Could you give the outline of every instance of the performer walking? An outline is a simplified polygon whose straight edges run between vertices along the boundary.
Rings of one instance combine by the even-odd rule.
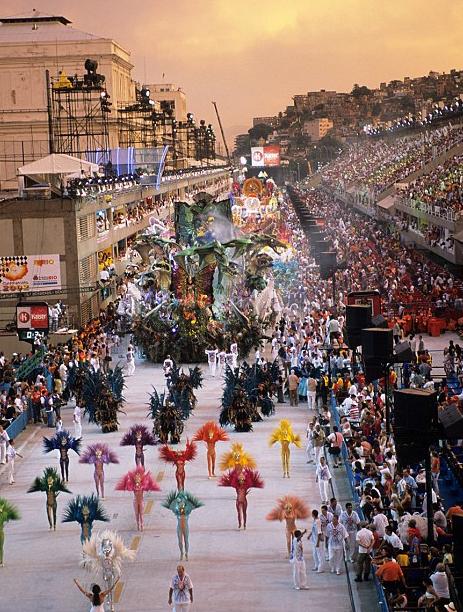
[[[48,453],[54,450],[59,450],[61,475],[62,480],[68,482],[69,478],[69,451],[73,450],[76,454],[80,455],[80,447],[81,441],[73,438],[67,430],[58,431],[51,439],[44,437],[43,442],[44,452]]]
[[[75,432],[75,436],[74,436],[76,440],[80,440],[82,436],[82,423],[81,425],[82,412],[81,408],[76,404],[73,414],[73,419]]]
[[[217,364],[217,356],[219,352],[217,348],[213,349],[211,349],[204,351],[207,356],[208,360],[209,372],[211,376],[215,377]]]
[[[46,492],[46,511],[50,529],[56,530],[57,502],[57,498],[60,492],[72,493],[65,485],[62,479],[60,478],[56,469],[51,467],[48,467],[44,469],[42,477],[36,477],[33,483],[28,490],[27,493],[39,492]]]
[[[91,538],[93,525],[94,521],[100,521],[109,522],[109,518],[100,503],[99,498],[93,494],[90,496],[82,496],[78,495],[69,502],[65,510],[63,517],[62,522],[78,522],[81,528],[81,534],[80,539],[82,544],[87,540]]]
[[[100,443],[96,443],[88,446],[80,458],[79,463],[86,464],[94,464],[94,478],[97,495],[103,499],[104,499],[104,465],[111,463],[119,463],[117,456],[114,452],[110,450],[107,444]]]
[[[185,573],[185,569],[183,565],[179,565],[177,568],[177,574],[172,579],[171,584],[169,589],[168,604],[170,607],[174,603],[173,612],[188,612],[193,601],[193,585],[189,575]]]
[[[6,453],[7,462],[9,465],[9,481],[10,485],[14,484],[15,480],[14,479],[14,475],[15,461],[16,457],[24,458],[20,453],[16,451],[14,439],[10,439],[8,447]]]
[[[0,427],[0,464],[5,464],[6,460],[6,452],[9,440],[10,439],[8,434],[1,425]]]
[[[229,437],[227,433],[213,421],[208,421],[197,431],[193,438],[193,442],[200,441],[205,441],[207,448],[207,455],[208,477],[211,478],[215,477],[216,443],[220,441],[228,441]]]
[[[240,469],[236,468],[222,475],[218,483],[219,486],[232,487],[236,490],[236,506],[238,521],[238,530],[243,524],[243,529],[246,530],[247,514],[247,496],[251,488],[264,488],[264,482],[257,471],[249,468]]]
[[[121,491],[132,491],[134,496],[133,505],[138,531],[143,531],[144,525],[143,519],[144,517],[144,493],[147,491],[159,491],[161,490],[159,486],[152,476],[150,471],[145,471],[142,466],[138,466],[134,470],[130,471],[118,481],[114,490]]]
[[[12,504],[7,500],[0,497],[0,567],[4,567],[4,539],[5,541],[4,527],[7,522],[20,519],[20,515],[17,507]]]
[[[295,496],[287,495],[277,500],[277,506],[267,515],[266,519],[272,521],[277,520],[281,522],[285,520],[286,532],[287,554],[290,557],[292,538],[294,533],[297,528],[296,524],[296,520],[299,519],[303,520],[309,517],[309,509],[306,505],[303,500]]]
[[[175,464],[176,468],[175,476],[177,484],[177,490],[180,491],[184,489],[185,477],[186,476],[185,469],[185,463],[188,461],[192,461],[196,458],[197,452],[196,446],[194,442],[191,442],[187,439],[185,451],[175,451],[165,444],[159,451],[160,458],[165,462]]]
[[[144,466],[144,446],[151,445],[155,445],[156,441],[152,433],[143,425],[138,424],[131,427],[129,431],[124,435],[120,443],[121,446],[135,446],[135,464]]]
[[[303,551],[303,547],[302,538],[306,532],[306,530],[303,531],[297,530],[293,533],[290,561],[293,566],[293,574],[294,588],[297,590],[304,590],[308,589],[307,583],[306,566]]]
[[[105,591],[101,591],[101,589],[98,584],[93,584],[91,592],[86,591],[79,583],[75,578],[74,582],[80,591],[91,601],[92,605],[90,612],[104,612],[104,603],[107,597],[113,590],[119,580],[118,578],[116,581],[110,588]]]
[[[123,540],[115,531],[105,530],[102,534],[94,535],[83,544],[82,555],[80,566],[102,579],[105,583],[109,607],[110,612],[114,612],[114,606],[113,595],[111,585],[115,584],[120,578],[122,570],[122,564],[124,560],[134,560],[135,556],[135,551],[128,549],[124,544]]]
[[[316,482],[318,483],[321,500],[323,504],[327,504],[329,499],[328,487],[332,477],[324,456],[321,456],[318,464],[316,470]]]
[[[180,560],[183,560],[185,554],[185,560],[188,560],[189,546],[189,517],[192,511],[204,505],[201,501],[187,491],[171,491],[162,505],[172,511],[177,518],[177,532],[178,544],[180,552]]]
[[[326,530],[328,541],[328,548],[331,573],[337,572],[335,573],[340,576],[343,559],[343,554],[346,540],[348,539],[348,534],[344,526],[339,521],[338,516],[334,514],[331,522],[327,525]]]
[[[290,477],[289,473],[290,457],[290,444],[294,444],[298,448],[302,448],[302,443],[299,435],[293,433],[291,422],[285,419],[284,419],[279,422],[279,427],[273,431],[270,438],[269,445],[272,446],[276,443],[279,442],[281,446],[281,459],[283,471],[283,477]]]
[[[234,442],[232,445],[230,450],[222,455],[220,462],[220,469],[223,471],[227,470],[249,468],[253,469],[257,467],[256,462],[253,457],[244,450],[243,444]]]
[[[352,503],[348,502],[345,506],[345,510],[340,514],[340,522],[345,528],[348,534],[348,542],[347,540],[348,547],[349,561],[353,563],[356,550],[356,539],[358,528],[360,523],[360,519],[356,511],[353,510]]]

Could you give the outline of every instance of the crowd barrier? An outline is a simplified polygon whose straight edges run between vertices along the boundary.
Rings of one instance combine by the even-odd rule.
[[[342,451],[342,456],[350,488],[352,500],[361,521],[366,520],[360,507],[360,498],[357,491],[354,486],[354,478],[352,469],[347,450],[347,446],[343,442]],[[388,612],[389,608],[382,586],[375,573],[373,571],[373,580],[377,594],[379,608],[381,612]],[[331,409],[332,417],[337,427],[340,428],[340,416],[335,396],[332,392],[331,397]]]

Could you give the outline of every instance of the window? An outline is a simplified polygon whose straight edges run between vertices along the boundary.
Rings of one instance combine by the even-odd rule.
[[[97,272],[97,261],[96,254],[92,254],[80,260],[79,265],[79,276],[80,282],[84,284],[89,283],[96,280]]]
[[[78,240],[81,241],[89,239],[95,236],[95,226],[94,215],[90,214],[77,218],[77,228]]]

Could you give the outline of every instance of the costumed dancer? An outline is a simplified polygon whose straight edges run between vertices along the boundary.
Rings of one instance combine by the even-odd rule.
[[[291,422],[285,419],[284,419],[279,422],[279,427],[273,431],[270,438],[269,445],[272,446],[276,443],[279,442],[281,446],[281,457],[283,472],[283,477],[290,477],[289,473],[290,457],[290,444],[294,444],[298,448],[302,448],[302,443],[299,435],[293,433]]]
[[[4,532],[4,526],[7,522],[20,519],[20,515],[17,507],[12,504],[4,498],[0,498],[0,567],[4,567],[4,541],[5,537]]]
[[[142,465],[144,468],[144,446],[156,444],[155,438],[144,425],[138,425],[138,424],[131,427],[130,429],[123,437],[120,444],[122,446],[135,446],[135,462],[137,466]]]
[[[82,544],[91,538],[93,525],[94,521],[101,521],[108,522],[110,520],[100,502],[99,498],[93,494],[90,496],[77,496],[71,500],[65,510],[63,517],[62,522],[78,522],[81,528],[81,534],[80,538]]]
[[[236,468],[222,475],[218,483],[219,486],[231,487],[235,488],[236,494],[236,507],[238,519],[238,530],[243,524],[243,529],[246,530],[247,512],[247,496],[251,488],[264,488],[264,482],[257,471],[249,468],[239,469]]]
[[[98,577],[103,579],[108,596],[109,611],[114,612],[114,607],[113,594],[111,586],[117,582],[121,575],[123,561],[128,560],[133,561],[135,557],[135,551],[128,549],[125,545],[121,537],[115,531],[105,530],[103,533],[93,536],[83,544],[82,555],[80,566]]]
[[[159,491],[161,490],[159,486],[152,476],[150,471],[145,471],[141,465],[134,469],[135,470],[130,471],[118,481],[115,490],[120,491],[129,491],[133,492],[134,498],[133,504],[138,530],[143,532],[144,502],[144,493],[147,491]]]
[[[193,442],[200,441],[205,441],[207,448],[207,455],[208,477],[211,478],[215,477],[216,443],[220,441],[228,441],[229,437],[227,433],[213,421],[208,421],[201,427],[197,431],[193,438]]]
[[[119,463],[117,456],[114,452],[110,450],[107,444],[100,443],[96,443],[88,446],[80,458],[79,463],[94,465],[94,478],[97,495],[103,499],[104,499],[104,464]]]
[[[47,453],[55,450],[59,451],[61,475],[62,480],[68,482],[69,478],[69,451],[73,450],[76,454],[80,454],[80,449],[81,441],[73,438],[67,430],[58,431],[51,439],[44,437],[43,442],[44,452]]]
[[[180,560],[183,560],[185,554],[185,560],[188,560],[189,546],[189,517],[192,511],[204,505],[201,501],[187,491],[171,491],[162,505],[172,511],[177,518],[177,530],[178,544],[180,552]]]
[[[27,493],[39,492],[46,492],[46,511],[50,529],[56,530],[57,502],[57,498],[60,492],[72,493],[65,485],[63,480],[60,478],[56,469],[52,467],[48,467],[44,469],[42,477],[36,477],[33,483],[28,490]]]
[[[232,367],[234,370],[237,366],[238,362],[238,346],[236,342],[231,344],[230,349],[230,353],[232,356]]]
[[[309,509],[303,500],[298,497],[287,495],[277,500],[277,505],[266,517],[267,520],[279,520],[280,522],[285,521],[286,527],[286,538],[288,559],[291,553],[291,546],[293,534],[297,528],[296,524],[296,520],[301,519],[301,520],[309,518]]]
[[[180,491],[184,490],[185,476],[186,476],[185,469],[185,463],[188,461],[192,461],[196,458],[197,450],[195,443],[187,439],[185,451],[175,451],[165,444],[159,451],[160,458],[165,462],[175,464],[176,468],[175,476],[177,484],[177,490]]]
[[[211,349],[204,351],[207,356],[208,360],[209,372],[211,376],[215,377],[217,364],[217,356],[219,352],[217,348],[213,349]]]
[[[242,443],[233,443],[230,450],[222,455],[219,466],[221,471],[237,469],[240,470],[245,468],[249,468],[253,469],[257,467],[257,465],[253,457],[244,450]]]

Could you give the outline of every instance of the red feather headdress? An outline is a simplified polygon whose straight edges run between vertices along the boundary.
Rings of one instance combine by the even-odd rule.
[[[160,448],[159,453],[160,458],[167,463],[171,463],[175,464],[179,461],[191,461],[195,459],[197,454],[197,450],[196,446],[193,441],[190,442],[187,438],[186,446],[185,450],[181,451],[176,451],[170,448],[167,444]]]

